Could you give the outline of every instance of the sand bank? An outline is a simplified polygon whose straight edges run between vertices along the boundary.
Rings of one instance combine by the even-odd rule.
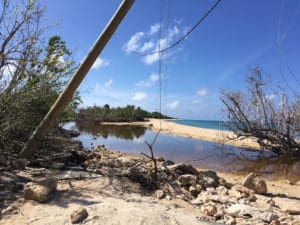
[[[144,126],[149,128],[154,131],[159,131],[166,134],[175,135],[192,138],[202,140],[225,144],[244,148],[257,149],[255,150],[261,149],[257,142],[253,139],[248,138],[241,140],[232,140],[235,136],[234,132],[228,131],[217,130],[201,128],[178,124],[171,120],[159,119],[149,119],[149,121],[141,122],[103,122],[100,124],[107,125],[133,125]]]
[[[178,124],[170,120],[149,119],[149,123],[148,121],[147,124],[151,124],[153,125],[149,128],[155,131],[159,131],[159,130],[163,133],[182,136],[197,139],[214,142],[231,145],[246,148],[257,149],[261,149],[257,142],[253,139],[248,138],[243,140],[232,140],[232,138],[236,136],[233,132],[227,131],[208,129],[189,126]]]

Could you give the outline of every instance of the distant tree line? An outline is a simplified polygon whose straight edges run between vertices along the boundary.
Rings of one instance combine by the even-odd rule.
[[[76,120],[81,121],[85,121],[108,122],[123,122],[144,121],[146,117],[147,118],[166,119],[171,119],[173,118],[162,114],[158,112],[149,112],[133,105],[128,105],[125,107],[120,107],[112,108],[107,104],[106,103],[103,107],[99,106],[95,106],[82,109],[80,109],[78,113],[76,115]]]

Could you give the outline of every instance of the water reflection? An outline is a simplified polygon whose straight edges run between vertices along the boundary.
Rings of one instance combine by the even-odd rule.
[[[177,162],[183,162],[188,161],[195,166],[228,172],[257,172],[271,178],[285,177],[287,179],[300,180],[300,161],[296,159],[276,159],[268,157],[269,153],[264,153],[257,151],[251,151],[240,148],[206,141],[202,141],[189,138],[164,134],[160,134],[157,139],[153,147],[157,156],[162,156],[167,159]],[[155,133],[145,128],[137,126],[123,126],[101,125],[93,123],[78,123],[71,122],[64,124],[64,128],[81,131],[81,135],[77,138],[82,141],[84,148],[89,149],[94,146],[103,144],[110,149],[138,155],[142,152],[148,152],[148,148],[144,142],[146,141],[151,143],[155,136]]]
[[[124,125],[120,126],[114,125],[116,126],[108,125],[103,125],[98,123],[88,122],[77,122],[76,124],[76,128],[82,133],[90,134],[91,135],[95,136],[99,136],[105,139],[106,139],[111,136],[113,136],[122,139],[129,140],[133,140],[138,138],[144,135],[146,131],[146,128],[141,126],[136,126]]]

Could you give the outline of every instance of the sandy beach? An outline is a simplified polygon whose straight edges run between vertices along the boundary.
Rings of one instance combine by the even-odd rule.
[[[151,119],[150,118],[149,123],[153,125],[150,128],[155,131],[160,131],[163,133],[182,136],[197,139],[231,145],[246,148],[256,149],[260,149],[260,147],[254,139],[234,140],[231,139],[236,136],[233,132],[227,131],[208,129],[189,126],[178,124],[171,120],[167,120]]]

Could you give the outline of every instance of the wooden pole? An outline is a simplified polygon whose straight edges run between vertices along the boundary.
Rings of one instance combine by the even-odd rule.
[[[125,16],[131,7],[135,0],[123,0],[119,7],[94,44],[77,70],[76,71],[64,90],[59,96],[49,111],[44,118],[36,128],[22,150],[19,154],[19,158],[28,158],[34,154],[38,145],[40,141],[48,131],[53,125],[55,121],[68,103],[69,103],[78,87],[101,52]]]

